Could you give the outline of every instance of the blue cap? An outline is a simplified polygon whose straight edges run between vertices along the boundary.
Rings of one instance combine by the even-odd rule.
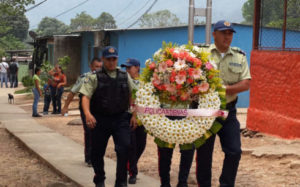
[[[136,59],[132,58],[131,58],[127,59],[127,61],[125,63],[121,64],[121,67],[127,67],[136,66],[140,66],[140,61]]]
[[[216,23],[215,23],[214,27],[214,31],[218,31],[231,30],[232,32],[236,32],[233,28],[231,23],[225,20],[221,20],[219,21]]]
[[[118,58],[118,52],[116,48],[112,46],[108,46],[104,48],[102,52],[102,57],[107,58],[115,57]]]

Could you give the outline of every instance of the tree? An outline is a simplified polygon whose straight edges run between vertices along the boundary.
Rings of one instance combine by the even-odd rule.
[[[42,19],[38,26],[37,32],[39,34],[37,35],[44,36],[56,34],[63,34],[69,32],[69,27],[67,25],[60,21],[54,18],[53,18],[46,17]]]
[[[26,45],[22,42],[26,37],[27,35],[29,24],[27,19],[24,14],[25,10],[25,6],[29,5],[34,3],[34,0],[0,0],[0,13],[1,11],[0,20],[0,54],[1,56],[5,55],[5,50],[12,49],[24,49]]]
[[[281,28],[283,24],[284,6],[284,1],[282,0],[264,0],[262,6],[262,25],[265,26],[276,27]],[[299,23],[300,5],[300,1],[298,0],[289,0],[288,2],[287,15],[287,28],[290,29],[295,29],[299,30],[300,28]],[[248,1],[244,3],[242,10],[243,16],[245,20],[241,23],[250,24],[252,24],[254,15],[254,0],[248,0]]]
[[[92,28],[94,23],[94,18],[85,12],[84,11],[79,14],[77,14],[75,18],[71,19],[70,29],[73,30],[88,30]]]
[[[108,12],[103,12],[99,17],[95,19],[94,23],[94,27],[98,29],[112,29],[117,28],[116,23],[116,22],[111,14],[107,13]]]
[[[173,26],[177,26],[182,24],[177,16],[169,11],[170,10],[160,10],[162,11],[158,11],[151,14],[144,14],[140,20],[140,27],[144,27],[142,28],[149,27],[147,28],[156,27],[160,27]]]
[[[4,35],[9,34],[11,34],[22,41],[24,41],[27,37],[27,35],[29,27],[29,22],[24,13],[20,13],[13,16],[5,14],[1,14],[0,17],[0,23],[1,23],[7,28],[6,32],[1,33]]]

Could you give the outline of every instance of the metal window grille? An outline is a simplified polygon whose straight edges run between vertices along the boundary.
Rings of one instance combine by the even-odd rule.
[[[260,50],[268,50],[291,51],[300,51],[300,0],[256,0],[255,3],[254,33],[254,43],[253,48]]]

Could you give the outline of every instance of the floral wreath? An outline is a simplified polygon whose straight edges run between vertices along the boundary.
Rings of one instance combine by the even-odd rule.
[[[165,147],[174,148],[176,143],[180,144],[182,149],[191,149],[195,146],[196,148],[201,146],[211,135],[217,133],[222,126],[216,119],[216,117],[226,117],[227,113],[219,109],[225,109],[226,103],[225,94],[225,90],[219,77],[219,72],[213,62],[209,60],[209,53],[204,52],[201,48],[190,44],[178,46],[171,43],[167,44],[164,41],[163,47],[156,52],[153,57],[153,62],[150,58],[145,63],[146,65],[141,76],[141,82],[138,90],[134,93],[135,101],[135,108],[139,122],[143,125],[148,133],[155,137],[155,142],[161,147]],[[193,109],[188,109],[194,101],[199,105]],[[167,116],[180,116],[184,118],[172,120]]]

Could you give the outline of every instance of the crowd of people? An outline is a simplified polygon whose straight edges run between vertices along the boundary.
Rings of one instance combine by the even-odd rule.
[[[55,67],[48,72],[48,73],[50,77],[47,82],[43,87],[43,91],[42,93],[41,85],[41,81],[39,77],[41,73],[41,69],[38,67],[35,68],[35,73],[33,77],[34,87],[33,85],[34,100],[33,104],[32,109],[33,110],[32,117],[43,117],[37,111],[37,107],[39,99],[43,92],[44,92],[44,100],[43,115],[48,115],[48,111],[50,106],[51,101],[52,103],[53,109],[52,114],[60,114],[61,112],[61,98],[64,91],[64,87],[67,83],[67,79],[66,76],[63,71],[61,66],[57,65],[55,65]]]
[[[80,98],[79,107],[84,128],[85,142],[85,162],[93,167],[95,173],[93,181],[97,187],[104,187],[106,178],[104,168],[104,157],[108,140],[112,136],[114,141],[117,160],[115,187],[127,187],[127,183],[135,184],[137,179],[138,171],[137,163],[145,148],[146,144],[147,135],[143,126],[137,126],[136,111],[128,109],[135,103],[131,93],[139,87],[139,83],[140,61],[134,58],[130,58],[120,66],[126,68],[125,72],[118,67],[118,52],[116,48],[111,45],[103,49],[101,59],[95,57],[90,64],[91,71],[80,76],[69,94],[62,110],[61,109],[61,96],[63,92],[63,88],[66,83],[66,77],[58,65],[48,73],[53,77],[44,87],[45,101],[44,114],[48,113],[49,102],[52,101],[54,114],[60,113],[63,115],[68,112],[68,106],[77,92]],[[213,38],[214,36],[214,44],[199,46],[205,51],[209,52],[216,62],[217,67],[220,71],[220,77],[223,81],[226,88],[227,109],[230,113],[225,121],[219,121],[224,126],[217,134],[220,138],[222,149],[225,155],[222,171],[221,175],[219,179],[220,186],[234,186],[241,155],[240,125],[236,116],[236,112],[237,94],[249,89],[250,82],[251,78],[245,54],[238,48],[230,47],[235,31],[230,22],[222,20],[214,24]],[[187,181],[195,152],[196,152],[197,181],[199,186],[203,186],[207,187],[211,186],[212,161],[214,144],[216,135],[212,135],[206,143],[198,148],[194,148],[190,150],[180,150],[181,154],[177,187],[188,187]],[[173,149],[158,147],[158,164],[161,187],[170,187],[170,171],[172,160]],[[35,98],[34,105],[36,105],[39,97],[42,93],[39,87],[39,77],[40,71],[37,67],[35,71],[36,76],[34,77],[35,85],[34,92]],[[36,115],[36,108],[33,107],[33,115]],[[179,118],[170,116],[171,121]]]
[[[10,84],[10,88],[13,88],[18,87],[18,75],[19,65],[15,58],[12,58],[9,63],[7,62],[6,61],[6,57],[2,57],[2,60],[0,64],[0,72],[1,88],[3,87],[3,83],[7,89],[9,87],[8,84],[9,82]]]

